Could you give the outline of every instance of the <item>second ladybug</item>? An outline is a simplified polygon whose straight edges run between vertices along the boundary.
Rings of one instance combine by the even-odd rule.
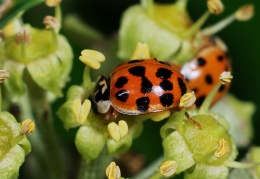
[[[184,65],[181,69],[181,72],[185,77],[191,89],[195,94],[197,99],[196,102],[196,106],[200,106],[206,97],[217,84],[219,82],[219,78],[220,74],[224,71],[231,71],[230,61],[227,56],[226,50],[220,46],[213,44],[209,45],[209,46],[202,48],[192,60]],[[218,92],[213,99],[212,104],[213,104],[223,96],[228,90],[231,84],[230,83],[221,86]]]

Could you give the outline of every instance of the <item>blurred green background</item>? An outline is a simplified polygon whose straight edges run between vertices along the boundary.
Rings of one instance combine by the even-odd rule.
[[[255,16],[250,21],[240,22],[236,21],[220,32],[217,35],[223,39],[229,48],[229,54],[232,59],[233,73],[234,77],[230,91],[237,97],[242,100],[255,102],[257,110],[253,117],[254,133],[253,145],[260,145],[260,129],[257,128],[260,126],[260,69],[260,0],[238,0],[234,1],[223,1],[225,8],[225,12],[218,16],[212,15],[205,25],[210,25],[215,23],[232,13],[241,6],[247,3],[253,3],[255,6]],[[63,0],[62,7],[64,17],[71,13],[76,14],[81,18],[83,22],[95,28],[105,35],[106,41],[102,41],[102,44],[92,43],[87,47],[88,43],[78,42],[72,36],[68,36],[74,50],[75,56],[75,64],[72,72],[71,79],[68,85],[75,84],[80,84],[82,81],[82,74],[84,66],[79,62],[78,57],[82,48],[90,48],[97,47],[97,50],[103,50],[104,54],[109,58],[113,58],[115,54],[108,51],[116,52],[117,47],[116,43],[109,44],[108,42],[116,36],[119,28],[121,15],[126,8],[133,4],[140,3],[136,0]],[[133,150],[140,152],[145,153],[147,162],[153,160],[162,154],[162,148],[160,144],[161,140],[159,134],[160,126],[165,122],[155,123],[146,120],[144,130],[141,137],[136,140],[133,146]],[[25,21],[29,22],[34,25],[39,27],[43,27],[41,19],[47,14],[52,14],[54,11],[43,4],[29,10],[24,16]],[[188,7],[191,18],[194,20],[198,19],[206,10],[206,0],[194,0],[189,2]],[[60,136],[65,136],[65,142],[72,143],[76,131],[65,131],[60,121],[55,121],[57,127],[60,131]],[[58,99],[54,106],[55,110],[65,99]],[[117,64],[110,63],[109,68],[115,67]],[[62,32],[66,35],[66,29]],[[162,2],[168,2],[165,0]]]

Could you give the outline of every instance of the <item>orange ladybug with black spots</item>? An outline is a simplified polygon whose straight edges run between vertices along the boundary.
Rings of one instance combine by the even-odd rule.
[[[124,63],[115,68],[110,75],[110,79],[106,80],[103,76],[99,79],[95,90],[94,101],[97,104],[99,113],[106,113],[110,108],[109,104],[117,111],[124,114],[133,115],[145,114],[153,112],[157,112],[175,108],[178,106],[181,97],[187,92],[191,92],[191,91],[183,75],[178,70],[167,63],[159,61],[155,59],[144,59],[142,60],[133,60]]]
[[[180,71],[185,77],[192,91],[194,91],[196,98],[196,106],[200,106],[206,97],[217,84],[219,81],[220,74],[224,71],[231,71],[231,66],[230,61],[225,50],[216,44],[212,44],[201,49],[193,59],[189,62],[182,66]],[[230,87],[230,83],[221,86],[218,92],[213,99],[212,104],[213,104],[217,101],[227,92]]]

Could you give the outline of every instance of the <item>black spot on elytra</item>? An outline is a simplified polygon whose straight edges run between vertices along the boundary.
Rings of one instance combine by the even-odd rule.
[[[115,84],[115,87],[120,88],[122,88],[128,81],[127,77],[123,76],[122,76],[118,78]]]
[[[126,102],[129,96],[129,92],[128,91],[123,89],[124,90],[119,90],[115,95],[116,99],[122,102]]]
[[[174,98],[173,94],[169,93],[166,93],[160,96],[160,100],[161,104],[165,107],[171,106],[173,104]]]
[[[183,95],[187,92],[187,88],[184,82],[183,83],[183,79],[179,78],[178,79],[178,83],[181,91],[181,95]]]
[[[224,56],[223,55],[219,55],[218,57],[217,55],[217,60],[221,62],[222,60],[223,62]]]
[[[165,91],[169,91],[173,89],[173,84],[168,80],[164,80],[160,83],[160,87]]]
[[[143,66],[136,66],[129,68],[130,75],[131,74],[135,76],[143,77],[145,74],[145,67]]]
[[[205,96],[203,95],[197,98],[195,103],[197,106],[201,106],[204,100],[205,100]]]
[[[208,74],[205,76],[205,80],[207,84],[211,85],[213,82],[212,76],[209,74]]]
[[[141,92],[144,93],[148,93],[152,91],[153,84],[145,77],[142,77],[141,88]]]
[[[225,89],[225,85],[222,84],[218,90],[220,92],[221,92]]]
[[[157,77],[162,79],[166,79],[170,78],[173,73],[171,70],[164,68],[159,68],[156,73],[156,75]]]
[[[200,57],[197,59],[197,62],[198,66],[202,66],[201,67],[205,65],[206,64],[206,60],[204,58]]]
[[[136,104],[139,111],[144,112],[148,110],[150,101],[148,97],[140,97],[142,98],[138,98],[136,101]]]
[[[139,62],[143,62],[145,60],[132,60],[127,62],[129,63],[127,64],[139,63]]]

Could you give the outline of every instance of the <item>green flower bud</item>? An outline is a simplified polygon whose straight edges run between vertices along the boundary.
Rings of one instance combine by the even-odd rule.
[[[1,128],[0,133],[1,138],[0,139],[0,168],[1,178],[17,178],[19,174],[19,169],[25,159],[25,155],[27,155],[31,150],[31,146],[29,142],[26,137],[22,136],[24,138],[21,140],[19,140],[19,142],[14,144],[12,143],[15,138],[20,135],[21,126],[11,114],[7,112],[1,112],[0,115],[0,124]]]
[[[94,127],[90,125],[85,125],[87,126],[81,126],[78,131],[76,136],[75,143],[77,148],[79,152],[84,158],[84,159],[88,161],[94,159],[98,157],[102,151],[106,143],[107,137],[106,133],[102,133],[101,129]]]
[[[238,147],[247,147],[250,142],[253,136],[252,117],[256,109],[254,104],[250,102],[242,101],[238,99],[233,95],[231,94],[227,94],[222,98],[215,104],[211,107],[211,111],[215,113],[220,113],[225,116],[225,118],[229,123],[230,127],[230,131],[229,131],[235,142]],[[240,132],[243,131],[243,133]]]
[[[4,85],[7,90],[10,97],[14,99],[14,98],[23,94],[25,90],[26,85],[30,88],[30,84],[25,84],[28,80],[24,79],[26,76],[24,72],[27,71],[35,83],[43,89],[52,93],[58,96],[62,96],[61,90],[64,86],[67,81],[68,75],[71,69],[72,65],[72,60],[73,56],[71,48],[67,41],[63,36],[56,33],[52,30],[43,30],[34,28],[27,24],[24,29],[28,29],[25,31],[20,33],[16,36],[8,36],[5,40],[4,46],[2,46],[1,55],[0,59],[3,64],[3,68],[10,73],[10,78]],[[30,39],[32,40],[25,40]]]

